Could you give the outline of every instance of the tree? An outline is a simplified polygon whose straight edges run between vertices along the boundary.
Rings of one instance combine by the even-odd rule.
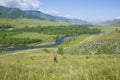
[[[118,32],[118,28],[116,28],[115,31]]]
[[[65,54],[64,53],[63,48],[58,48],[57,53],[61,55]]]

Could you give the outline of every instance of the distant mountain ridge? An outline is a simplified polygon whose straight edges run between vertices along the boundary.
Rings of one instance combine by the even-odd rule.
[[[120,19],[113,19],[115,20],[111,20],[100,23],[100,24],[104,25],[108,25],[117,24],[119,23],[120,25]]]
[[[73,23],[78,24],[90,24],[88,22],[78,19],[71,19],[64,17],[55,16],[43,13],[44,12],[32,10],[27,10],[25,11],[18,8],[11,8],[0,6],[0,18],[25,18],[34,19],[45,20],[56,21],[60,21]]]

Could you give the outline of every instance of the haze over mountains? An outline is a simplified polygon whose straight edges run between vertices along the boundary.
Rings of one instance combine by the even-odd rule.
[[[113,25],[120,24],[120,19],[115,19],[107,21],[101,23],[99,24],[106,25]]]
[[[23,10],[22,10],[18,8],[11,8],[0,6],[0,18],[25,18],[34,19],[45,20],[56,21],[60,21],[73,23],[78,24],[89,24],[87,23],[89,22],[78,19],[71,19],[64,17],[55,16],[47,14],[44,13],[40,11],[30,10],[25,10],[27,11]]]

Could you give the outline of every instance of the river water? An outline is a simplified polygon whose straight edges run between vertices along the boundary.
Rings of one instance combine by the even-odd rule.
[[[75,35],[71,35],[67,36],[63,36],[54,42],[54,43],[46,45],[39,46],[35,46],[23,47],[5,47],[1,46],[0,48],[4,48],[1,50],[0,51],[1,52],[10,51],[23,50],[32,49],[45,48],[50,48],[61,44],[75,37],[73,36]]]

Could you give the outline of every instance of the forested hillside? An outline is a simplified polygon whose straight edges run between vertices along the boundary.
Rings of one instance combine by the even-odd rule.
[[[73,23],[84,24],[88,24],[88,22],[78,19],[72,19],[64,17],[55,16],[44,13],[40,11],[32,10],[22,10],[18,8],[11,8],[0,6],[0,18],[11,18],[15,19],[18,18],[16,19],[21,18],[35,19],[42,20],[57,21],[68,22]]]

